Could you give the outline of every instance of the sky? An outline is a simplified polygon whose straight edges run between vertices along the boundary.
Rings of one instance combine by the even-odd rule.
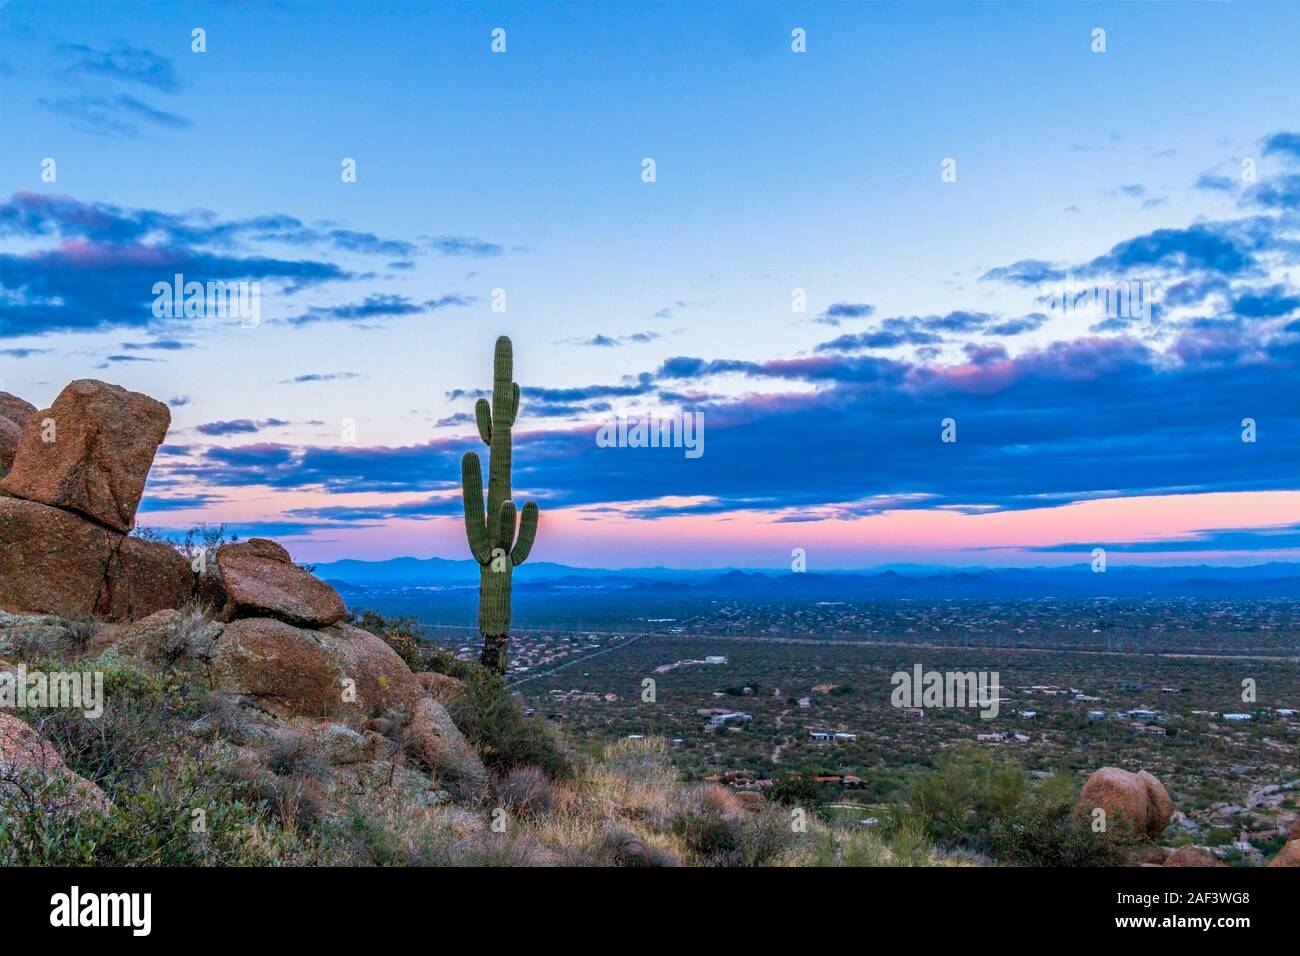
[[[590,567],[786,567],[801,548],[809,570],[905,563],[958,566],[1073,565],[1104,547],[1112,564],[1243,564],[1300,559],[1300,100],[1300,6],[1259,2],[730,4],[107,3],[14,0],[0,6],[0,387],[45,408],[71,379],[101,378],[168,402],[173,422],[150,477],[138,523],[167,534],[205,523],[281,539],[299,561],[467,556],[459,489],[461,455],[484,450],[473,424],[473,402],[491,388],[493,341],[510,336],[523,400],[514,430],[514,499],[538,501],[542,516],[533,558]],[[183,280],[258,282],[257,317],[157,310],[155,285]],[[702,420],[705,449],[601,447],[597,430],[614,418],[652,415]]]

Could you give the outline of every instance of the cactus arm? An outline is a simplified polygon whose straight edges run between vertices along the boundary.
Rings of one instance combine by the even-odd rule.
[[[512,425],[516,422],[520,401],[520,390],[518,384],[512,382],[512,402],[510,414],[510,421]]]
[[[478,455],[470,451],[464,455],[462,461],[462,479],[464,514],[468,541],[472,555],[481,564],[489,563],[491,556],[491,550],[483,507],[482,479]]]
[[[475,404],[475,412],[478,430],[483,443],[490,446],[492,430],[491,423],[491,411],[489,402],[481,397]]]
[[[509,552],[514,541],[516,521],[516,507],[512,501],[508,500],[501,504],[490,530],[491,543],[493,550],[499,548]]]
[[[513,566],[519,566],[527,560],[534,542],[538,521],[538,509],[535,502],[530,501],[525,504],[523,509],[519,528],[518,539],[511,553],[511,559]]]

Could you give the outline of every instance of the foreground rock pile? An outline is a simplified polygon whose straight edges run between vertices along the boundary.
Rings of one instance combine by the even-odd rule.
[[[81,380],[67,386],[49,409],[38,411],[18,398],[0,393],[0,440],[20,428],[11,459],[0,459],[9,471],[0,482],[0,657],[18,641],[59,643],[63,620],[97,619],[86,653],[161,666],[198,665],[213,686],[262,716],[265,727],[290,726],[320,743],[326,753],[358,763],[396,745],[413,763],[472,795],[487,785],[487,774],[472,746],[461,735],[439,699],[452,679],[438,674],[418,677],[381,638],[346,622],[347,609],[334,588],[295,564],[285,547],[264,538],[223,545],[194,567],[174,547],[129,535],[156,450],[171,423],[167,407],[150,398],[101,381]],[[0,768],[18,766],[18,743],[0,750]],[[387,745],[378,728],[396,736]]]
[[[98,381],[80,380],[64,389],[49,409],[37,411],[20,399],[0,392],[0,435],[10,435],[21,420],[20,432],[10,457],[8,438],[0,439],[0,464],[8,469],[0,485],[0,607],[77,618],[91,616],[107,620],[133,620],[182,603],[192,596],[196,580],[187,562],[173,547],[129,536],[156,448],[162,442],[171,418],[166,406],[146,396]]]

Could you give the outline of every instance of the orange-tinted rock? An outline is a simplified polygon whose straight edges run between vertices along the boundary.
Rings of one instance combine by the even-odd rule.
[[[170,546],[117,533],[67,511],[15,498],[0,497],[0,608],[13,611],[55,614],[66,618],[93,617],[116,621],[134,620],[184,603],[192,593],[193,577],[185,560]]]
[[[33,405],[9,393],[0,391],[0,476],[4,475],[12,465],[23,427],[36,410]]]
[[[96,657],[107,654],[119,660],[136,660],[164,666],[186,659],[208,660],[223,629],[221,624],[208,621],[196,612],[164,609],[132,624],[109,624],[99,628],[91,637],[86,648],[86,655]]]
[[[1270,867],[1300,867],[1300,840],[1293,839],[1288,841],[1278,853],[1266,866]]]
[[[1223,867],[1227,865],[1213,854],[1199,847],[1188,845],[1176,849],[1164,862],[1164,866],[1175,867]]]
[[[1137,774],[1108,766],[1094,772],[1084,784],[1075,811],[1082,818],[1091,820],[1096,809],[1105,810],[1106,831],[1139,840],[1158,836],[1168,824],[1174,810],[1172,801],[1158,780],[1144,771]]]
[[[67,780],[67,787],[60,793],[51,793],[44,798],[47,812],[72,813],[87,809],[103,811],[108,808],[108,800],[99,788],[68,768],[60,756],[49,743],[41,739],[32,727],[10,714],[0,711],[0,794],[7,785],[3,780],[6,775],[30,773]]]
[[[416,703],[411,721],[404,733],[403,741],[407,754],[424,768],[437,774],[442,782],[452,784],[463,796],[477,797],[487,790],[488,775],[477,753],[457,728],[442,704],[426,696]]]
[[[285,549],[269,539],[255,538],[247,542],[224,545],[215,553],[219,574],[227,601],[224,616],[228,618],[271,617],[293,624],[320,628],[339,622],[346,616],[346,607],[336,591],[322,580],[296,566]]]
[[[411,708],[422,693],[407,665],[377,636],[342,623],[318,630],[302,628],[271,618],[245,618],[227,624],[216,643],[210,670],[216,689],[250,697],[273,712],[285,716],[343,717],[349,715],[378,715],[392,708]]]
[[[131,530],[156,449],[163,440],[171,420],[167,406],[147,396],[96,380],[77,380],[65,387],[48,410],[35,412],[25,423],[11,470],[0,483],[0,490],[23,499],[75,511],[122,532]]]
[[[1175,811],[1173,802],[1167,791],[1157,778],[1146,771],[1139,771],[1138,776],[1145,786],[1148,798],[1148,809],[1147,832],[1151,838],[1158,837],[1169,824]]]

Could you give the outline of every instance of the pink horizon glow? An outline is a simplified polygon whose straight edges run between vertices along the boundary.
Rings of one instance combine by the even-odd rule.
[[[730,566],[788,568],[792,549],[804,548],[810,570],[861,567],[890,563],[970,565],[1048,565],[1088,561],[1092,547],[1115,549],[1109,558],[1114,564],[1237,563],[1300,559],[1299,548],[1184,550],[1174,538],[1194,543],[1197,532],[1265,530],[1300,524],[1300,491],[1227,492],[1100,499],[1033,509],[972,514],[936,509],[903,509],[850,518],[832,516],[806,521],[780,521],[781,512],[740,512],[641,519],[617,513],[585,511],[581,508],[545,510],[532,560],[608,568],[657,565],[688,568]],[[302,534],[278,534],[298,560],[319,562],[348,558],[376,560],[402,556],[468,558],[461,518],[449,516],[424,519],[385,519],[370,527],[339,525]],[[139,522],[177,528],[202,522],[241,525],[282,522],[290,509],[343,504],[361,506],[410,500],[410,495],[329,495],[313,492],[271,492],[256,488],[235,490],[226,502],[210,508],[143,514]],[[1122,554],[1123,546],[1164,541],[1163,550]],[[1042,553],[1030,549],[1076,545],[1069,553]]]

